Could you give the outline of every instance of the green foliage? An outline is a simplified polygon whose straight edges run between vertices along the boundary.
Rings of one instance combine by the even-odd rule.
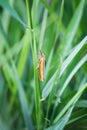
[[[0,130],[73,130],[74,128],[77,130],[81,129],[84,130],[87,126],[87,69],[87,29],[84,23],[87,23],[87,14],[84,12],[87,12],[87,1],[83,0],[79,1],[61,0],[47,0],[25,0],[27,1],[20,0],[16,1],[12,0],[0,0]],[[41,50],[44,53],[45,57],[44,82],[40,82],[39,76],[38,67],[40,67],[39,59]]]

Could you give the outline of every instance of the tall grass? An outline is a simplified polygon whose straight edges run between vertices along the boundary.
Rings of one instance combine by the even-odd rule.
[[[12,0],[0,0],[0,130],[64,130],[72,130],[75,128],[76,130],[83,129],[81,130],[87,129],[87,97],[86,93],[87,87],[87,38],[87,29],[85,25],[87,21],[86,16],[87,18],[86,10],[87,12],[87,2],[84,0],[79,1],[61,0],[56,0],[52,1],[50,0],[44,1],[46,0],[25,0],[27,1],[20,0],[16,1]],[[38,68],[39,64],[40,51],[44,52],[45,58],[44,82],[40,82]]]

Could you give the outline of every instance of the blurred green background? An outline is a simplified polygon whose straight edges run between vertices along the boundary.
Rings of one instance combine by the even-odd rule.
[[[0,0],[0,130],[64,130],[87,130],[87,67],[87,6],[87,0]],[[40,50],[44,53],[45,57],[44,83],[39,80],[38,66],[40,54]]]

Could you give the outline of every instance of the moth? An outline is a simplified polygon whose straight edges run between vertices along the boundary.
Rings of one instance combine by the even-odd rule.
[[[45,56],[43,52],[41,51],[40,50],[39,63],[39,78],[42,83],[44,80],[44,75],[45,63]]]

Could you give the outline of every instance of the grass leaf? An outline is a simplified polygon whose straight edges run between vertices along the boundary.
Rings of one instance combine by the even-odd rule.
[[[72,71],[64,83],[64,85],[63,85],[61,90],[60,91],[59,96],[61,96],[67,86],[71,80],[72,78],[79,69],[80,67],[81,69],[81,67],[87,60],[87,53],[78,63]]]
[[[49,127],[50,128],[44,129],[47,130],[63,130],[68,121],[71,114],[74,106],[72,106],[62,118],[55,124],[54,125]]]
[[[29,110],[27,101],[26,100],[25,94],[23,88],[23,87],[19,79],[16,68],[14,64],[15,63],[12,64],[13,68],[15,77],[18,88],[18,91],[21,105],[22,111],[25,121],[26,126],[28,130],[33,130],[34,129],[32,123]]]
[[[78,7],[75,12],[70,22],[66,31],[66,33],[64,37],[57,50],[57,52],[54,58],[55,59],[57,59],[58,56],[61,52],[63,59],[66,55],[68,49],[69,50],[71,48],[71,44],[77,31],[80,21],[82,16],[84,4],[85,4],[85,0],[81,0],[78,6]]]
[[[0,0],[0,4],[3,8],[7,9],[8,12],[17,20],[25,27],[26,25],[22,19],[20,17],[16,11],[16,10],[13,9],[9,4],[7,0]]]
[[[65,70],[74,58],[82,48],[86,43],[87,45],[87,36],[73,49],[73,50],[70,55],[66,58],[62,65],[61,71],[60,74],[60,78],[62,76]]]
[[[63,109],[58,115],[55,119],[53,123],[55,124],[62,116],[67,110],[71,105],[77,102],[79,98],[87,87],[87,82],[83,87],[79,89],[79,90],[73,97],[65,106]]]
[[[81,100],[77,102],[76,106],[82,108],[87,108],[87,100]]]
[[[49,80],[45,86],[42,92],[42,99],[46,99],[51,92],[53,88],[54,85],[57,84],[60,72],[61,64],[61,59],[60,61],[56,71]]]

